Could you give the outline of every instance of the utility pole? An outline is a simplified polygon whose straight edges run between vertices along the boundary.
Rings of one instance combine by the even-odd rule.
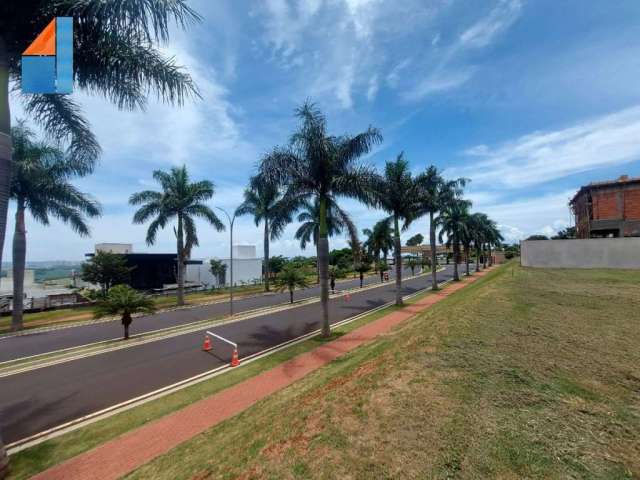
[[[233,277],[233,228],[236,217],[236,210],[231,217],[226,210],[220,207],[215,207],[219,210],[223,212],[226,216],[229,222],[230,226],[230,314],[232,317],[234,313],[233,304],[233,290],[234,286]]]

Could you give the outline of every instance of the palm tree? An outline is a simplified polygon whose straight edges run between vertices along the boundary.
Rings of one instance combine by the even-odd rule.
[[[485,227],[486,243],[488,251],[489,262],[489,266],[493,266],[492,247],[499,247],[504,239],[495,221],[487,218],[487,221]]]
[[[336,198],[340,196],[355,198],[368,204],[373,203],[371,186],[375,177],[374,169],[358,164],[358,158],[371,151],[372,147],[381,141],[382,137],[377,129],[371,128],[357,135],[328,136],[327,132],[326,119],[314,105],[307,102],[295,111],[302,124],[292,137],[289,147],[276,149],[262,162],[261,170],[287,188],[286,196],[294,203],[301,204],[304,200],[317,199],[319,205],[318,258],[323,316],[322,321],[322,333],[325,337],[330,335],[328,303],[329,296],[328,285],[328,259],[329,253],[327,215],[329,202],[337,203]],[[355,229],[350,233],[353,238],[357,237]]]
[[[420,186],[419,202],[420,206],[420,211],[419,215],[429,215],[429,237],[431,256],[432,291],[438,290],[437,277],[437,258],[436,245],[437,227],[439,220],[437,216],[452,199],[462,194],[462,189],[466,184],[467,180],[463,178],[459,178],[454,180],[445,180],[435,166],[429,166],[424,173],[418,176],[416,181]]]
[[[379,221],[374,224],[373,229],[363,229],[363,234],[368,237],[364,244],[368,251],[375,258],[376,266],[376,271],[378,270],[377,266],[380,262],[380,253],[383,254],[384,263],[387,263],[388,252],[393,249],[394,243],[393,235],[390,222],[392,218],[388,217]]]
[[[354,279],[356,271],[356,266],[361,262],[363,253],[363,248],[362,244],[359,239],[349,239],[347,242],[352,254],[352,266],[354,274]]]
[[[136,313],[153,313],[156,309],[155,304],[150,296],[143,295],[127,285],[121,284],[113,287],[109,290],[105,299],[99,302],[94,311],[94,317],[99,318],[110,315],[120,315],[122,324],[124,328],[124,335],[123,339],[129,339],[129,328],[132,322],[132,315]]]
[[[294,290],[297,288],[302,289],[310,287],[305,273],[302,269],[291,266],[286,266],[277,274],[275,283],[277,290],[282,292],[288,290],[290,294],[290,303],[293,303],[294,295]]]
[[[12,162],[10,99],[10,84],[21,85],[21,54],[54,16],[71,16],[74,20],[74,87],[91,94],[106,97],[120,109],[132,110],[144,108],[148,95],[153,93],[165,103],[180,105],[189,97],[200,96],[190,76],[173,59],[162,54],[156,47],[159,41],[167,42],[172,22],[184,30],[201,18],[184,0],[160,0],[105,2],[97,0],[22,0],[0,2],[0,265],[5,237]],[[25,110],[46,132],[50,140],[68,143],[70,156],[88,173],[92,172],[100,152],[100,147],[78,105],[71,97],[63,95],[24,95],[16,97],[21,99]],[[4,449],[0,439],[0,477],[2,468],[8,461],[3,453]]]
[[[237,215],[253,214],[255,225],[257,226],[264,221],[264,273],[265,291],[269,291],[269,241],[279,238],[287,224],[291,222],[292,207],[282,198],[280,189],[276,183],[267,181],[264,176],[258,175],[251,178],[249,187],[244,191],[244,202],[237,208]]]
[[[419,264],[418,260],[413,256],[412,256],[407,259],[406,265],[411,269],[412,275],[413,277],[415,274],[415,269]]]
[[[301,206],[301,211],[297,217],[297,221],[301,223],[295,234],[294,238],[300,241],[300,246],[304,250],[310,241],[316,246],[318,245],[320,226],[320,204],[318,200],[314,198],[313,204],[307,200],[302,201]],[[357,234],[355,225],[348,213],[343,210],[330,198],[327,203],[326,215],[327,235],[329,237],[341,234],[346,229],[349,233],[350,237]],[[353,237],[348,241],[353,242]],[[355,241],[358,241],[356,236]]]
[[[471,234],[473,241],[476,257],[476,272],[481,271],[480,262],[480,257],[481,257],[486,236],[486,226],[489,220],[486,214],[480,213],[475,213],[471,215],[469,223],[470,223]]]
[[[153,171],[153,177],[161,186],[162,191],[148,190],[132,194],[128,202],[132,205],[141,205],[134,215],[133,222],[137,224],[142,224],[152,219],[147,231],[146,242],[149,246],[155,243],[158,230],[163,228],[175,218],[178,226],[174,230],[177,242],[177,265],[176,274],[178,287],[177,296],[177,305],[184,305],[184,278],[186,262],[193,247],[199,245],[194,218],[201,218],[210,224],[218,231],[224,231],[225,227],[213,211],[204,202],[212,198],[214,193],[214,184],[208,180],[191,183],[186,166],[172,168],[170,172],[166,172],[159,170]]]
[[[294,236],[295,239],[300,241],[301,249],[305,250],[307,245],[311,240],[316,247],[316,258],[318,258],[318,243],[320,224],[320,207],[318,199],[314,199],[313,204],[306,200],[303,201],[301,206],[302,210],[298,215],[297,221],[301,223]],[[356,228],[349,215],[330,199],[327,206],[326,219],[328,238],[342,233],[344,229],[348,230],[353,241],[352,235],[356,233]],[[316,266],[318,281],[320,280],[320,269],[319,262],[316,262]]]
[[[201,18],[184,0],[160,0],[105,2],[94,0],[22,0],[18,2],[0,2],[0,263],[5,234],[11,170],[11,126],[9,89],[11,84],[21,85],[21,53],[56,16],[73,16],[74,51],[73,68],[74,87],[90,94],[106,97],[120,109],[127,110],[144,109],[149,94],[154,94],[165,103],[180,105],[188,98],[199,95],[190,75],[172,58],[162,54],[157,45],[167,42],[172,23],[184,30]],[[67,95],[19,95],[24,109],[43,129],[53,142],[65,142],[69,147],[69,155],[86,174],[92,172],[100,152],[100,147],[78,103]]]
[[[468,214],[464,220],[466,227],[460,239],[460,243],[462,247],[464,253],[465,269],[465,276],[470,276],[470,256],[471,246],[473,242],[474,236],[474,230],[473,232],[474,224],[472,215]]]
[[[472,202],[455,197],[454,196],[441,212],[438,218],[438,224],[441,228],[439,236],[439,240],[442,244],[444,235],[447,235],[447,244],[451,245],[453,250],[454,266],[454,281],[459,281],[458,264],[460,260],[460,245],[462,240],[467,234],[469,210]]]
[[[13,293],[12,330],[20,330],[23,326],[24,275],[26,256],[26,242],[25,211],[28,210],[36,221],[44,225],[49,225],[49,218],[53,217],[70,225],[73,230],[82,236],[90,235],[85,216],[95,217],[100,215],[100,208],[97,202],[77,189],[68,181],[73,177],[81,174],[73,160],[66,156],[64,152],[54,146],[34,141],[34,134],[21,120],[17,126],[12,128],[12,136],[14,144],[13,159],[14,164],[10,191],[12,199],[16,201],[15,230],[13,241]]]
[[[409,226],[419,211],[418,197],[418,189],[419,185],[412,177],[409,167],[408,161],[404,159],[404,155],[400,152],[395,161],[386,163],[384,173],[378,180],[376,191],[376,198],[379,207],[391,214],[389,219],[393,221],[394,245],[394,252],[396,275],[395,282],[396,290],[395,294],[396,300],[396,305],[402,305],[402,264],[400,230],[399,221],[404,221],[403,230]]]

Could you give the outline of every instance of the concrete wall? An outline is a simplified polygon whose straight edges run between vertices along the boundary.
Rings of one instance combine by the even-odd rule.
[[[636,237],[628,238],[609,238],[565,240],[537,240],[521,242],[521,265],[531,267],[570,268],[609,268],[640,269],[640,238]]]
[[[254,279],[260,281],[262,276],[262,259],[255,258],[249,259],[238,259],[234,258],[233,262],[234,268],[234,285],[240,285],[243,283],[253,283]],[[218,279],[211,274],[209,259],[205,259],[201,265],[187,264],[186,280],[190,282],[199,283],[205,285],[206,287],[219,286]],[[227,266],[225,278],[227,286],[230,281],[230,259],[222,259],[221,262]]]

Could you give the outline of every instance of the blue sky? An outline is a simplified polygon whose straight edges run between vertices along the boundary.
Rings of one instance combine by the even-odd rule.
[[[81,238],[57,222],[45,228],[28,219],[28,260],[79,260],[98,242],[131,242],[136,251],[175,251],[173,230],[163,231],[154,247],[144,245],[145,227],[131,224],[133,209],[126,202],[131,192],[154,187],[151,171],[185,163],[195,179],[211,179],[218,190],[210,205],[233,209],[242,201],[242,190],[261,155],[276,145],[285,143],[295,124],[294,107],[309,97],[326,113],[331,133],[359,132],[371,124],[382,130],[385,142],[364,160],[380,166],[403,150],[416,173],[433,163],[450,175],[471,178],[468,194],[476,209],[493,216],[510,242],[533,233],[550,233],[571,223],[567,200],[580,185],[625,174],[640,176],[640,1],[471,0],[309,0],[298,2],[279,0],[244,2],[199,0],[192,5],[205,19],[187,33],[177,32],[163,49],[190,69],[202,92],[203,100],[175,109],[150,101],[146,112],[120,112],[101,99],[75,92],[105,151],[95,174],[78,182],[82,189],[93,194],[104,205],[105,216],[91,223],[92,238]],[[200,244],[193,257],[224,256],[228,251],[228,235],[200,224]],[[347,199],[344,203],[361,229],[370,226],[384,214]],[[262,233],[247,216],[237,222],[235,238],[262,248]],[[274,254],[298,255],[294,223],[272,247]],[[415,223],[403,238],[428,229],[426,218]],[[13,223],[10,217],[4,258],[9,260]],[[331,239],[331,248],[345,246],[343,237]],[[12,105],[14,118],[24,116],[16,101]]]

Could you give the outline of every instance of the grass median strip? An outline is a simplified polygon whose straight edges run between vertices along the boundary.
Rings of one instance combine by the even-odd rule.
[[[140,426],[149,421],[163,416],[269,369],[300,354],[316,348],[327,340],[317,337],[312,338],[247,364],[239,368],[158,399],[63,435],[46,441],[40,444],[12,455],[12,478],[25,478],[96,446]],[[376,312],[360,317],[352,322],[335,328],[331,340],[393,311],[398,307],[390,306]],[[430,293],[423,292],[407,301],[410,303]]]

